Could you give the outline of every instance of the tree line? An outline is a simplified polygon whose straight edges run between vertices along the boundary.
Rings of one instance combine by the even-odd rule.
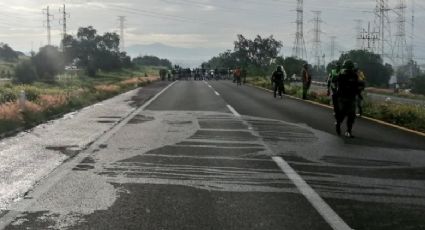
[[[23,60],[15,67],[15,81],[19,83],[31,83],[35,81],[53,82],[57,75],[65,71],[65,66],[85,71],[88,76],[95,77],[98,71],[111,71],[143,65],[164,66],[169,67],[173,66],[168,59],[161,59],[151,56],[138,57],[132,60],[130,56],[125,52],[120,51],[120,39],[118,34],[109,32],[102,34],[98,34],[96,29],[91,26],[79,28],[76,36],[66,35],[62,42],[62,48],[51,46],[47,46],[41,47],[37,53],[33,53],[29,59]]]
[[[218,68],[231,69],[239,66],[248,70],[249,75],[254,76],[269,76],[278,65],[284,66],[288,76],[299,75],[303,65],[308,61],[292,57],[285,57],[281,54],[282,42],[277,40],[272,36],[264,38],[258,35],[253,39],[249,39],[242,35],[237,35],[237,39],[234,43],[234,49],[223,52],[202,64],[203,68]],[[352,50],[342,54],[338,59],[331,62],[326,66],[318,66],[310,65],[312,72],[313,78],[317,80],[325,80],[327,75],[337,62],[343,62],[349,59],[358,64],[359,68],[366,74],[368,85],[376,87],[388,87],[390,78],[395,74],[401,82],[406,82],[406,86],[412,88],[412,92],[420,92],[425,93],[425,88],[421,91],[420,85],[425,84],[425,78],[416,63],[412,61],[408,65],[400,67],[395,72],[392,66],[384,61],[380,55],[364,50]],[[412,69],[414,78],[411,79],[405,75]]]

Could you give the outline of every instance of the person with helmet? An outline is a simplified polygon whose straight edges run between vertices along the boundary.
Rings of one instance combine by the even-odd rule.
[[[362,94],[366,87],[366,78],[362,70],[360,70],[357,63],[354,63],[355,67],[355,69],[354,69],[358,77],[359,84],[358,87],[358,92],[356,100],[356,104],[358,113],[358,116],[362,116],[363,114],[363,106],[362,108],[363,101],[364,99]]]
[[[336,116],[336,131],[338,135],[341,135],[341,125],[345,118],[347,118],[347,130],[345,134],[346,137],[353,138],[352,131],[356,116],[356,97],[358,93],[359,81],[355,68],[354,63],[350,60],[346,60],[343,65],[343,68],[338,76],[336,81],[337,91],[337,97],[338,101],[339,111]]]
[[[338,104],[337,93],[337,88],[336,84],[337,78],[340,73],[341,69],[341,62],[338,61],[334,67],[335,68],[332,68],[331,72],[328,77],[327,84],[327,95],[330,96],[331,95],[334,112],[335,119],[337,114],[339,110]]]
[[[303,87],[303,94],[302,99],[305,100],[307,99],[307,95],[308,91],[309,90],[311,85],[312,79],[311,70],[310,72],[309,67],[307,63],[306,62],[303,66],[302,73],[301,72]]]
[[[286,73],[283,67],[282,66],[278,66],[276,71],[274,71],[272,75],[271,80],[274,90],[274,98],[276,98],[277,94],[278,91],[280,98],[282,98],[282,92],[284,95],[285,91],[284,86],[284,81],[286,77]]]

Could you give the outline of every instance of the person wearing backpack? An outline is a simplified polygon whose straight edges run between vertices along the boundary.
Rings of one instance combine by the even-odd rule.
[[[341,135],[341,125],[345,118],[347,118],[346,125],[347,123],[347,130],[345,136],[349,138],[353,138],[352,129],[355,121],[356,115],[356,98],[358,94],[359,80],[358,76],[355,70],[354,63],[350,60],[346,60],[343,65],[343,68],[338,76],[336,81],[337,85],[337,97],[338,101],[339,111],[336,116],[336,131],[338,135]]]

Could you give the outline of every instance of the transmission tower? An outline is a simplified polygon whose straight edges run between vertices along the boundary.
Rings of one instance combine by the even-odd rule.
[[[368,25],[368,29],[362,29],[361,36],[360,34],[360,39],[362,42],[362,48],[363,50],[367,50],[371,52],[373,52],[374,48],[376,45],[376,41],[380,40],[379,39],[379,32],[373,31],[371,31],[371,26],[369,21]]]
[[[125,28],[124,22],[125,24],[126,18],[125,16],[118,16],[118,17],[120,24],[120,49],[122,53],[125,49],[124,30]]]
[[[67,33],[67,18],[71,17],[70,16],[70,14],[66,12],[66,7],[64,3],[63,8],[60,8],[59,11],[62,15],[62,19],[58,22],[63,26],[62,37],[62,39],[61,46],[63,50],[63,42],[66,37]]]
[[[377,43],[377,47],[375,47],[375,52],[381,55],[382,58],[387,58],[393,61],[393,54],[392,41],[391,26],[389,14],[390,9],[388,4],[388,0],[376,0],[375,19],[375,25],[379,34],[379,42]]]
[[[409,62],[411,62],[410,65],[410,78],[413,78],[414,72],[413,74],[414,60],[415,57],[414,52],[414,45],[415,27],[415,4],[414,0],[412,0],[411,3],[412,12],[411,19],[411,41],[409,53]]]
[[[399,3],[395,9],[397,14],[397,31],[395,35],[396,39],[394,44],[395,50],[394,60],[396,65],[403,65],[407,63],[408,48],[407,44],[406,35],[406,17],[405,12],[407,7],[406,6],[406,0],[399,0]]]
[[[334,36],[331,36],[331,60],[335,60],[336,42],[336,38],[338,37]]]
[[[322,24],[321,15],[321,11],[313,11],[313,12],[315,15],[314,19],[312,20],[314,24],[314,30],[313,28],[314,37],[312,42],[313,44],[312,49],[313,53],[312,51],[315,61],[316,66],[318,69],[321,64],[322,51],[321,46],[321,32],[322,34],[321,27],[321,22]]]
[[[363,20],[359,19],[357,19],[356,21],[355,19],[356,25],[355,29],[356,33],[355,37],[356,39],[356,49],[364,49],[362,39],[361,39],[363,28],[362,30],[363,24]]]
[[[47,31],[47,44],[50,45],[51,45],[51,23],[50,25],[51,19],[54,17],[52,16],[54,15],[50,14],[49,7],[48,5],[46,8],[42,10],[43,14],[46,14],[46,19],[45,23]]]
[[[303,0],[297,0],[297,10],[296,8],[297,15],[296,26],[297,28],[293,50],[293,56],[302,59],[307,59],[307,54],[304,37],[304,19],[303,12],[304,14],[303,5]]]

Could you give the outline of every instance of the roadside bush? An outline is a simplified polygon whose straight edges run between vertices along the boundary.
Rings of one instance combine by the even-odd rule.
[[[0,89],[0,103],[12,102],[16,100],[17,100],[17,95],[15,91],[13,89],[4,87]]]
[[[38,76],[34,65],[33,65],[31,61],[27,60],[24,60],[17,64],[17,66],[15,68],[15,73],[14,82],[24,84],[30,84],[38,80]]]

